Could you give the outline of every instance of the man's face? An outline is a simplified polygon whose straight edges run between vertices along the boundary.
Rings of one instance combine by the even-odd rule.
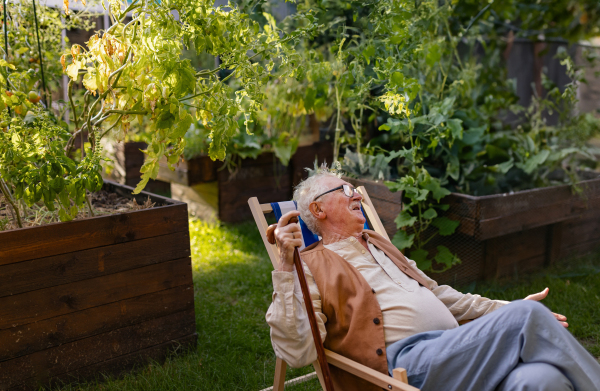
[[[332,229],[337,232],[357,233],[362,231],[365,222],[365,218],[360,207],[362,196],[356,193],[351,197],[347,197],[344,193],[342,189],[318,197],[316,201],[319,205],[320,209],[324,212],[326,216],[322,223],[322,229]],[[341,179],[333,177],[324,177],[321,183],[329,190],[345,184],[352,186],[352,185]]]

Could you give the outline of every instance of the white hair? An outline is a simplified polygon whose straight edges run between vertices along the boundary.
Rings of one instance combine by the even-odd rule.
[[[297,209],[299,210],[301,218],[309,229],[314,233],[321,236],[320,228],[316,217],[310,211],[309,206],[318,195],[329,190],[326,185],[322,183],[322,178],[332,177],[339,178],[341,177],[341,173],[334,170],[329,171],[326,167],[316,170],[314,175],[308,177],[308,178],[297,185],[294,192],[293,198],[297,203]]]

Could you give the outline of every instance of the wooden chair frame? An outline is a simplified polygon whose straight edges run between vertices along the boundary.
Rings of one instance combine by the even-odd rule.
[[[418,391],[415,387],[408,385],[406,370],[401,368],[394,369],[392,377],[387,376],[371,368],[349,359],[329,350],[325,349],[328,364],[330,364],[355,375],[373,384],[389,390]],[[268,224],[265,218],[264,214],[272,212],[271,203],[261,204],[255,196],[247,200],[274,268],[279,266],[277,246],[269,243],[266,234]],[[316,372],[285,382],[285,375],[288,363],[277,357],[273,387],[260,391],[283,391],[285,386],[302,382],[318,377],[322,387],[325,388],[318,360],[313,363]],[[373,230],[389,240],[388,236],[378,215],[364,187],[360,185],[358,189],[362,196],[362,207]]]

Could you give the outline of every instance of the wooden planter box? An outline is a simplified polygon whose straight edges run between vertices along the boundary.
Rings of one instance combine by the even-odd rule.
[[[444,273],[433,275],[439,280],[446,282],[470,283],[477,280],[513,276],[549,265],[559,260],[587,253],[600,245],[600,178],[580,182],[581,194],[574,194],[568,185],[535,189],[513,193],[477,197],[454,193],[449,196],[447,202],[451,205],[447,216],[461,222],[454,235],[432,241],[433,248],[442,243],[458,254],[463,263]]]
[[[0,232],[0,374],[0,390],[32,390],[44,385],[91,379],[101,374],[118,374],[150,360],[161,360],[174,349],[181,351],[196,345],[195,319],[187,209],[185,204],[143,192],[136,196],[140,204],[149,197],[157,204],[154,208],[74,221]],[[130,197],[132,188],[107,181],[103,188]]]
[[[293,186],[295,186],[308,177],[308,172],[304,169],[307,168],[313,169],[315,160],[316,158],[319,166],[323,163],[327,163],[328,167],[330,167],[333,161],[333,143],[327,141],[317,142],[310,145],[299,146],[296,152],[291,159],[292,171],[292,180]]]
[[[256,159],[243,159],[235,172],[231,173],[226,169],[218,171],[218,205],[219,219],[224,222],[239,222],[253,217],[246,201],[251,197],[257,197],[263,203],[290,200],[292,196],[291,165],[287,167],[282,165],[273,153],[263,153]]]
[[[453,235],[446,237],[436,236],[428,245],[429,251],[435,251],[437,246],[444,245],[460,257],[462,263],[443,273],[428,273],[441,284],[463,285],[482,280],[511,276],[538,269],[561,259],[584,254],[600,246],[600,178],[581,181],[582,195],[573,194],[569,185],[535,189],[509,194],[502,194],[479,197],[453,193],[444,201],[450,204],[447,216],[461,223]],[[391,239],[396,232],[395,218],[402,208],[399,193],[386,193],[385,185],[364,180],[346,179],[356,186],[365,186]]]
[[[140,180],[141,174],[140,170],[145,160],[145,155],[141,150],[146,150],[147,144],[143,142],[123,142],[115,144],[115,160],[114,158],[115,169],[113,175],[114,180],[121,184],[127,185],[135,188]],[[171,192],[169,183],[161,180],[152,180],[151,178],[145,188],[146,191],[157,194],[170,197]]]
[[[214,161],[207,156],[202,156],[188,160],[183,160],[175,167],[175,171],[170,171],[165,157],[160,162],[160,166],[157,179],[167,182],[180,184],[186,186],[191,186],[202,183],[212,182],[217,180],[217,169],[220,165],[220,162]]]

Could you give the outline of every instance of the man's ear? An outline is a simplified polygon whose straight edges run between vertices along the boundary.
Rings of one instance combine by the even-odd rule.
[[[317,202],[313,202],[309,205],[309,209],[312,214],[318,219],[323,219],[327,216],[325,212]]]

